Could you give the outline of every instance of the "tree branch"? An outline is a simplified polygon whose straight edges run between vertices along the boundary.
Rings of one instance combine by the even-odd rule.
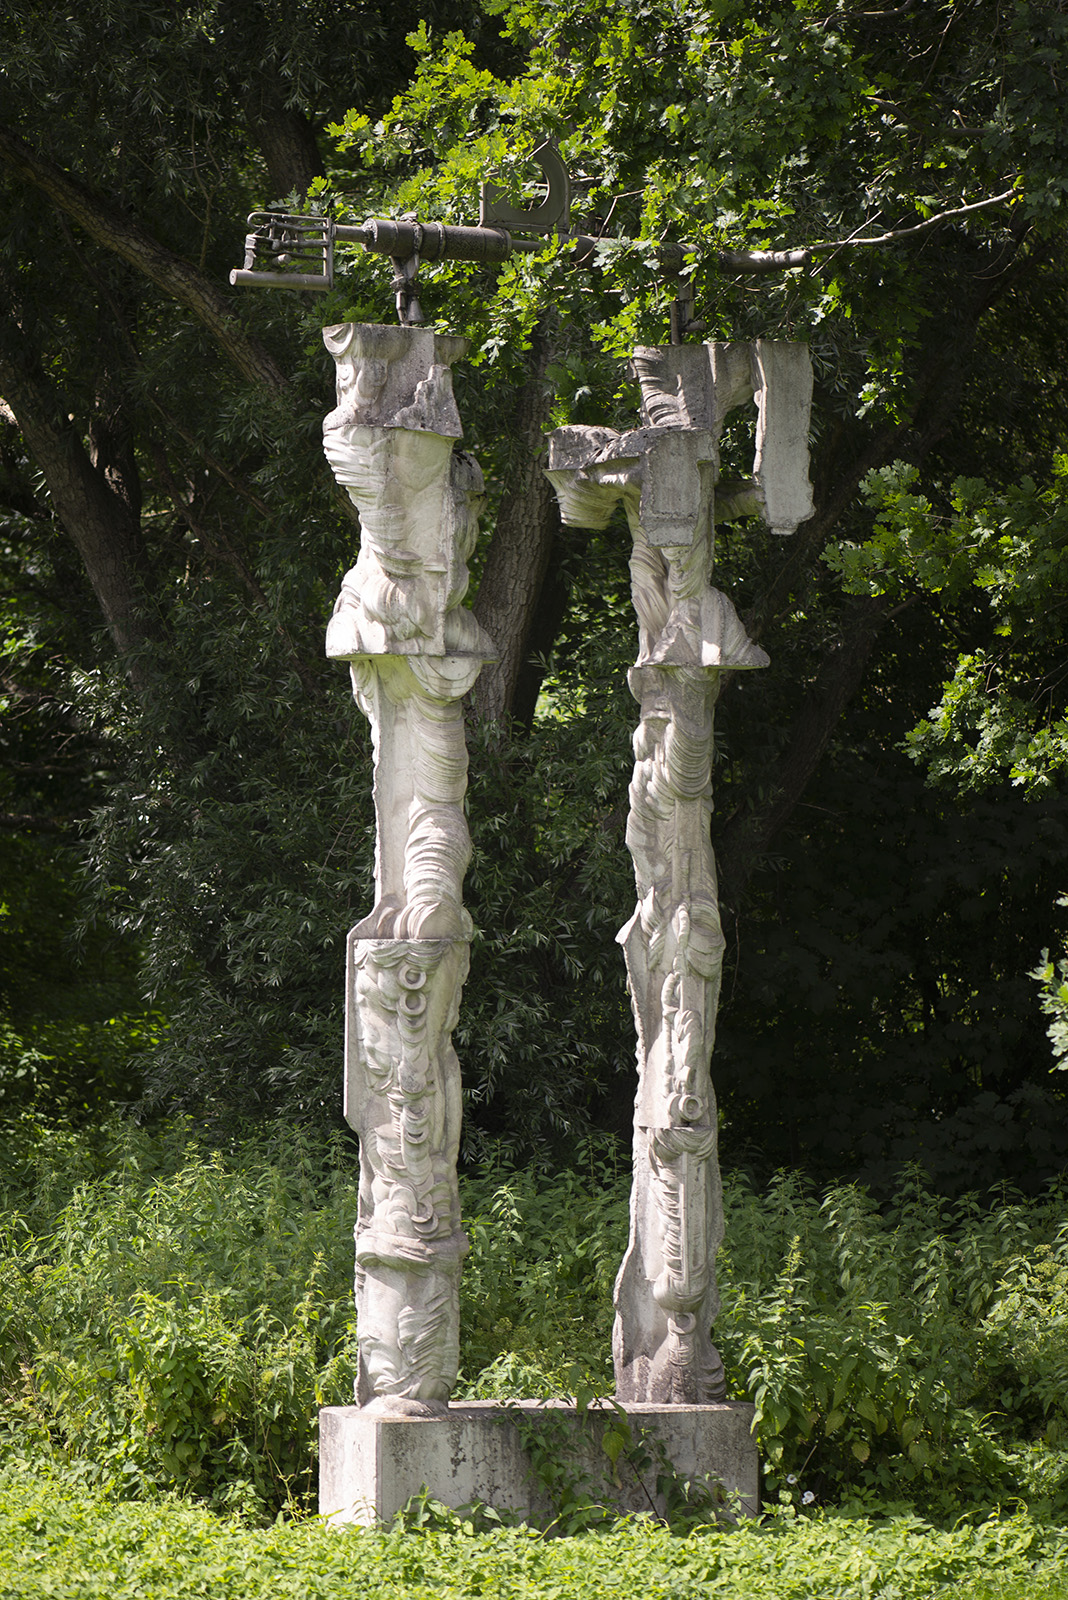
[[[248,381],[280,393],[289,389],[288,381],[267,351],[247,336],[234,317],[230,303],[213,282],[189,262],[166,248],[108,201],[41,156],[4,125],[0,124],[0,158],[18,175],[44,193],[95,240],[128,262],[170,297],[187,307],[206,329]]]
[[[58,833],[66,831],[70,825],[85,821],[83,814],[75,813],[46,816],[28,813],[0,813],[0,830],[25,834],[46,833]]]
[[[879,236],[856,238],[852,237],[835,241],[820,241],[804,247],[808,254],[830,252],[845,248],[883,245],[924,232],[948,220],[1005,203],[1018,194],[1014,186],[1004,193],[939,213],[913,226],[889,231]]]

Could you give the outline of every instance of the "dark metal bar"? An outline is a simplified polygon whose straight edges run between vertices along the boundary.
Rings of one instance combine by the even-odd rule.
[[[279,215],[249,233],[246,242],[246,267],[231,273],[231,283],[248,284],[283,276],[269,267],[252,266],[252,259],[281,262],[322,259],[323,251],[336,241],[359,244],[367,250],[405,260],[417,254],[421,261],[456,260],[491,263],[503,262],[516,252],[532,252],[545,247],[546,239],[517,238],[503,228],[470,226],[376,218],[360,224],[338,224],[318,218],[311,227],[304,218]],[[722,249],[710,253],[715,262],[729,272],[756,275],[805,266],[811,258],[807,250],[742,252]],[[561,236],[570,247],[574,266],[594,266],[599,238],[570,232]],[[655,248],[656,259],[667,272],[679,271],[693,247],[665,241]],[[323,274],[298,286],[329,288]],[[260,223],[262,214],[252,214],[249,224]]]
[[[289,272],[276,272],[260,269],[232,269],[228,278],[232,285],[271,289],[325,291],[331,287],[331,283],[321,274],[313,274]]]
[[[533,152],[549,188],[545,200],[532,210],[522,211],[507,203],[506,191],[491,183],[483,184],[480,226],[466,226],[404,219],[372,218],[360,224],[336,223],[328,218],[265,212],[250,215],[243,267],[230,273],[232,285],[324,291],[332,288],[334,241],[350,242],[392,258],[398,313],[402,322],[421,322],[416,280],[420,263],[452,259],[491,264],[504,262],[515,253],[541,250],[553,235],[569,248],[572,266],[589,268],[597,265],[599,239],[570,230],[568,216],[570,193],[568,174],[553,144],[546,143]],[[671,312],[673,343],[704,326],[693,318],[693,288],[680,276],[695,247],[661,241],[653,252],[667,279],[677,279],[678,296]],[[761,275],[805,266],[812,257],[807,249],[780,251],[737,251],[721,249],[702,253],[728,274]]]

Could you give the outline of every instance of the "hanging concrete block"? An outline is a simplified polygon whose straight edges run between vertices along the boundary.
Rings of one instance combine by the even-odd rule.
[[[715,862],[710,841],[714,709],[724,672],[764,667],[769,659],[749,638],[728,597],[711,586],[716,517],[762,511],[775,532],[786,531],[812,512],[806,446],[811,377],[805,347],[762,342],[639,348],[632,363],[642,388],[642,427],[624,434],[596,428],[560,428],[550,437],[548,469],[566,524],[602,527],[621,503],[632,531],[631,590],[639,631],[639,654],[627,680],[640,708],[626,837],[634,865],[637,905],[621,933],[638,1039],[630,1239],[616,1284],[613,1347],[618,1401],[692,1407],[720,1401],[725,1391],[723,1367],[710,1335],[719,1303],[714,1262],[723,1231],[715,1097],[710,1072],[724,948]],[[755,398],[757,405],[757,455],[750,483],[719,487],[719,442],[729,411]]]

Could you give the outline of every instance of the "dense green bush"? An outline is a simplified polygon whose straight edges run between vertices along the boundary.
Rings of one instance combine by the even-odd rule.
[[[180,1486],[221,1504],[258,1509],[310,1491],[311,1421],[318,1400],[347,1397],[354,1373],[349,1304],[351,1264],[336,1226],[347,1196],[355,1209],[351,1174],[332,1185],[330,1151],[311,1157],[299,1137],[288,1136],[284,1153],[266,1141],[229,1154],[201,1151],[185,1126],[154,1136],[122,1124],[92,1150],[85,1142],[45,1140],[28,1151],[22,1182],[37,1180],[36,1200],[6,1217],[0,1329],[8,1425],[24,1449],[54,1454],[96,1481],[124,1483],[131,1492]]]
[[[131,1494],[172,1489],[263,1516],[311,1497],[316,1407],[350,1399],[355,1359],[350,1236],[356,1208],[356,1147],[346,1136],[314,1144],[283,1128],[224,1150],[209,1150],[181,1123],[153,1133],[117,1121],[94,1136],[49,1132],[25,1122],[8,1127],[0,1292],[0,1371],[5,1451]],[[736,1175],[726,1181],[727,1239],[719,1260],[724,1307],[715,1327],[734,1395],[755,1400],[768,1501],[794,1505],[900,1501],[952,1520],[962,1505],[987,1508],[1017,1501],[1068,1513],[1068,1220],[1063,1192],[1026,1202],[1007,1193],[946,1203],[912,1176],[885,1209],[849,1185],[814,1194],[797,1174],[782,1174],[763,1194]],[[611,1287],[625,1242],[627,1174],[590,1146],[582,1170],[560,1175],[488,1165],[463,1180],[463,1206],[472,1247],[463,1278],[461,1394],[499,1398],[610,1390]]]
[[[1068,1511],[1068,1389],[1064,1382],[1068,1335],[1068,1210],[1062,1190],[1027,1203],[1009,1193],[945,1203],[914,1174],[901,1184],[892,1205],[881,1211],[864,1191],[851,1186],[831,1186],[820,1200],[796,1174],[782,1174],[765,1196],[731,1183],[727,1243],[721,1258],[724,1307],[716,1332],[734,1381],[758,1403],[766,1482],[784,1497],[839,1497],[846,1486],[870,1496],[915,1499],[948,1515],[961,1502],[993,1504],[1014,1497]]]

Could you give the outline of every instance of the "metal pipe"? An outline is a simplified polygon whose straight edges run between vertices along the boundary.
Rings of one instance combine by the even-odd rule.
[[[370,251],[385,254],[397,259],[407,259],[417,253],[423,262],[448,259],[481,262],[504,262],[517,250],[533,250],[544,247],[544,241],[515,240],[505,229],[473,226],[446,225],[438,222],[420,223],[410,220],[370,219],[359,225],[337,225],[333,231],[336,239],[359,244]]]
[[[328,290],[331,286],[329,279],[324,274],[315,274],[284,272],[276,272],[260,269],[251,270],[243,269],[232,269],[229,275],[231,285],[294,290]]]
[[[312,219],[260,213],[249,218],[257,227],[246,237],[246,267],[230,272],[230,282],[235,285],[326,290],[332,285],[332,248],[335,241],[356,244],[399,262],[461,260],[483,263],[502,263],[518,252],[534,252],[545,248],[550,234],[535,238],[517,237],[503,226],[467,226],[403,219],[371,218],[360,224],[337,224],[328,219]],[[811,256],[806,249],[779,251],[741,251],[718,249],[707,254],[726,273],[760,275],[806,266]],[[277,260],[285,250],[294,259],[314,257],[320,250],[324,252],[324,273],[286,273],[252,267],[258,249]],[[595,267],[600,239],[567,230],[557,235],[570,251],[574,266]],[[660,242],[652,251],[667,276],[678,274],[695,248],[672,242]]]

